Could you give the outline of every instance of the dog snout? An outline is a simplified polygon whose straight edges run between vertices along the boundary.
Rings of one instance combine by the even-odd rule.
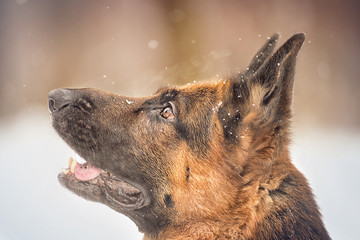
[[[50,91],[48,95],[48,106],[50,113],[52,113],[61,109],[62,109],[71,104],[76,96],[75,92],[69,89],[57,89]]]

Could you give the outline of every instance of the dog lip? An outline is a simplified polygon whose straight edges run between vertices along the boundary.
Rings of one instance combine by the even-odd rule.
[[[115,195],[111,190],[107,184],[105,182],[105,194],[106,198],[112,205],[116,204],[115,208],[116,207],[124,207],[131,210],[139,209],[143,207],[144,205],[144,196],[140,190],[133,197],[128,195],[127,193],[122,190],[120,194]]]
[[[149,198],[146,191],[142,187],[138,187],[138,185],[131,182],[132,181],[125,180],[114,175],[108,173],[108,175],[102,175],[102,179],[104,182],[104,191],[106,198],[110,203],[116,207],[123,207],[127,209],[132,210],[139,209],[149,204]]]
[[[92,198],[88,194],[95,188],[99,188],[109,204],[110,204],[116,208],[121,208],[131,210],[139,209],[150,204],[150,198],[147,193],[147,192],[141,185],[135,184],[130,181],[120,178],[103,169],[99,169],[100,173],[94,177],[88,178],[83,178],[76,176],[76,172],[70,171],[71,166],[71,162],[75,162],[76,166],[86,166],[84,165],[92,166],[90,163],[80,164],[70,158],[69,164],[69,168],[65,169],[61,172],[60,172],[58,177],[61,184],[70,190],[85,198]],[[92,196],[97,199],[100,196]]]
[[[138,184],[128,179],[116,176],[115,174],[111,173],[104,169],[103,170],[100,166],[101,174],[95,178],[101,178],[103,183],[102,188],[106,198],[109,202],[117,204],[127,209],[133,210],[141,208],[150,204],[151,200],[148,192],[142,184]],[[121,186],[116,190],[123,190],[122,195],[116,194],[109,188],[110,181],[117,181]],[[75,150],[73,154],[75,161],[79,162],[82,158],[86,163],[92,165],[92,159],[84,158],[79,155]],[[130,191],[126,191],[123,189],[132,189],[130,188],[136,189],[139,193],[137,201],[131,201],[135,196],[129,196]],[[122,198],[127,198],[124,202],[116,200],[117,197]]]

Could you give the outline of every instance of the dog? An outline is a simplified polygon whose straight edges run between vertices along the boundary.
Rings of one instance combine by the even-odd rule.
[[[289,152],[291,108],[296,57],[305,39],[304,34],[300,33],[292,36],[273,54],[278,38],[278,34],[273,35],[257,53],[246,70],[231,77],[195,83],[179,87],[162,87],[153,96],[136,98],[123,96],[91,88],[77,89],[55,89],[48,94],[48,103],[54,129],[80,157],[69,162],[69,167],[57,176],[61,184],[83,198],[102,203],[130,218],[144,234],[144,240],[168,239],[329,239],[311,189],[305,177],[292,164]]]

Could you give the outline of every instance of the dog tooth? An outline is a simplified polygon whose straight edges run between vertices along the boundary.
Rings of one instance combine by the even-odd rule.
[[[77,163],[76,161],[72,161],[71,167],[70,168],[72,173],[74,173],[74,170]]]
[[[68,163],[68,168],[70,169],[71,168],[72,164],[74,161],[75,160],[71,157],[70,156]]]
[[[62,170],[65,175],[67,175],[69,173],[69,169],[67,169],[63,168]]]

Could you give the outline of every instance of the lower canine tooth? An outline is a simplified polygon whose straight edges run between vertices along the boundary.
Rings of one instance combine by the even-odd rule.
[[[74,170],[77,163],[76,161],[72,161],[70,168],[72,173],[74,173]]]
[[[66,176],[69,172],[69,170],[67,169],[62,169],[63,172]]]
[[[68,168],[72,168],[71,167],[74,161],[72,157],[70,157],[69,160],[68,164]]]

